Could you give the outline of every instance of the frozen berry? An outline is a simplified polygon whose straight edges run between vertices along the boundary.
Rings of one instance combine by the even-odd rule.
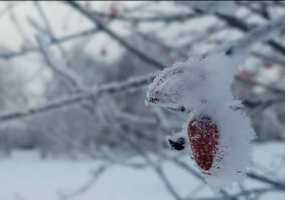
[[[194,159],[200,168],[206,171],[210,170],[213,165],[214,160],[216,155],[218,151],[219,135],[219,130],[217,125],[213,121],[210,117],[206,116],[202,116],[192,120],[189,122],[187,130],[191,147],[193,154]]]

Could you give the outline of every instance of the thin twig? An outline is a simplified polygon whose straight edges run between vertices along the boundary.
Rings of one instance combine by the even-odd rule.
[[[107,169],[107,166],[103,165],[104,166],[101,166],[93,172],[92,173],[91,178],[85,183],[75,191],[69,193],[63,194],[62,192],[58,192],[61,200],[65,200],[72,199],[80,195],[81,195],[91,189],[94,185]]]

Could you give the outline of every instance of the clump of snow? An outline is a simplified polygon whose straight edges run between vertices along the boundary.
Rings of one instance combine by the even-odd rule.
[[[237,105],[241,108],[241,102],[233,97],[231,90],[231,85],[238,70],[238,65],[243,62],[244,55],[225,51],[218,51],[204,56],[198,56],[194,59],[190,59],[185,62],[175,64],[173,67],[166,69],[157,75],[152,84],[150,84],[147,96],[148,101],[159,106],[172,107],[182,106],[191,111],[182,130],[184,137],[188,137],[187,132],[187,127],[190,121],[199,116],[209,116],[217,124],[219,131],[218,151],[214,159],[214,163],[210,169],[204,175],[208,184],[217,189],[229,186],[234,182],[238,182],[242,181],[250,162],[250,142],[253,138],[255,134],[251,126],[249,118],[240,110],[234,110],[232,106]]]

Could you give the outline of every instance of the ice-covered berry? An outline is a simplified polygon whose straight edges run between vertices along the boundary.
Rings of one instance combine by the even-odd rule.
[[[213,165],[215,157],[216,156],[218,151],[219,137],[219,131],[218,126],[214,123],[210,117],[206,116],[200,116],[202,117],[195,118],[189,122],[187,130],[191,147],[193,155],[193,158],[200,168],[206,171],[210,170]]]

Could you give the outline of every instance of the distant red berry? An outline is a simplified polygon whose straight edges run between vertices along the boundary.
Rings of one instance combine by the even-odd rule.
[[[254,73],[248,70],[243,69],[242,71],[241,69],[239,76],[244,79],[250,79],[254,77]]]
[[[189,122],[187,130],[191,147],[193,154],[194,159],[200,168],[206,171],[210,170],[213,165],[213,163],[218,151],[219,137],[219,131],[218,127],[209,116],[203,116],[202,117],[196,118],[192,120]]]
[[[272,63],[266,63],[264,64],[265,68],[266,69],[272,69],[273,65]]]
[[[119,13],[118,8],[114,5],[112,4],[110,8],[110,17],[116,17]]]

